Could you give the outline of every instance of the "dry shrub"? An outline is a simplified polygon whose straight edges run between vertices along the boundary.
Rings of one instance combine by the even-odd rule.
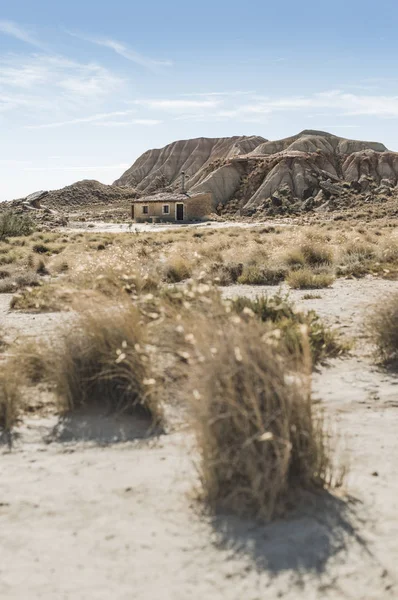
[[[10,439],[10,433],[18,418],[22,404],[20,388],[21,374],[13,367],[16,366],[7,361],[1,365],[0,370],[0,440],[4,434]]]
[[[312,242],[307,243],[302,245],[300,250],[305,260],[305,263],[310,266],[329,265],[333,265],[333,253],[331,249],[324,246],[320,244]]]
[[[279,342],[289,356],[296,360],[298,355],[304,358],[308,343],[313,364],[315,365],[329,358],[336,357],[346,353],[351,347],[350,341],[341,338],[336,332],[325,325],[315,311],[311,310],[307,312],[297,310],[292,302],[287,297],[278,294],[271,296],[260,296],[254,299],[239,297],[232,301],[231,308],[242,317],[248,318],[252,315],[266,325],[265,332],[269,338]]]
[[[13,354],[10,360],[10,362],[23,378],[26,383],[37,384],[45,380],[50,380],[53,372],[55,360],[55,354],[52,348],[42,340],[37,340],[29,338],[22,338],[15,343],[11,350]]]
[[[327,273],[316,273],[311,270],[306,268],[295,271],[291,271],[287,276],[286,281],[291,288],[298,289],[317,289],[329,287],[334,283],[335,279],[334,275]]]
[[[398,295],[396,294],[383,301],[382,306],[378,305],[374,307],[373,311],[369,318],[368,324],[368,328],[372,342],[375,346],[376,358],[385,364],[398,365]]]
[[[200,477],[205,497],[212,508],[230,511],[236,514],[268,520],[280,515],[301,498],[303,491],[320,489],[340,482],[333,468],[330,444],[321,414],[316,411],[311,401],[309,367],[301,360],[297,361],[295,370],[291,370],[291,361],[286,362],[281,346],[276,349],[272,339],[262,335],[255,323],[238,325],[234,323],[219,330],[213,327],[202,332],[201,356],[192,385],[194,426],[200,454]]]
[[[301,248],[295,248],[288,251],[283,257],[283,262],[288,266],[292,268],[299,268],[304,267],[306,263],[306,259],[303,252],[302,252]]]
[[[172,257],[165,266],[164,271],[165,280],[171,283],[176,283],[187,279],[191,276],[192,270],[191,264],[187,260],[182,257]]]
[[[252,265],[245,265],[242,273],[238,279],[238,284],[257,285],[277,285],[283,281],[286,274],[286,270],[282,268],[276,267]]]
[[[55,351],[54,377],[61,410],[66,412],[85,407],[95,406],[111,412],[143,412],[157,422],[161,420],[161,407],[151,369],[151,364],[146,337],[146,329],[136,308],[130,304],[106,304],[102,303],[94,308],[82,308],[76,323],[63,332]]]
[[[230,285],[236,283],[238,279],[242,274],[243,270],[243,263],[227,262],[229,263],[213,263],[210,267],[210,276],[213,280],[215,282],[222,286]]]

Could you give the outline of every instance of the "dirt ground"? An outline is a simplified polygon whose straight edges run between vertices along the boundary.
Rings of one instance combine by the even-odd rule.
[[[249,221],[245,222],[241,221],[207,221],[195,223],[187,223],[182,225],[179,223],[115,223],[96,221],[98,222],[70,222],[67,227],[58,228],[61,230],[75,232],[84,231],[114,233],[139,232],[159,232],[172,230],[191,229],[228,229],[232,228],[249,229],[253,229],[265,227],[283,227],[292,225],[292,219],[282,219],[278,220],[274,219],[273,221]]]
[[[200,511],[194,495],[196,483],[195,452],[188,430],[175,426],[167,434],[146,436],[144,423],[85,415],[59,424],[56,418],[27,417],[19,430],[19,437],[12,452],[0,449],[0,598],[31,600],[128,600],[137,599],[210,600],[321,599],[379,600],[398,597],[398,449],[395,436],[398,426],[398,378],[375,367],[369,355],[370,347],[364,331],[364,317],[370,305],[384,300],[387,294],[398,290],[398,283],[365,277],[361,280],[337,280],[332,288],[318,291],[321,299],[303,300],[304,292],[290,292],[299,305],[315,309],[324,319],[358,341],[349,357],[333,361],[314,374],[314,394],[334,420],[350,458],[350,471],[342,497],[318,498],[285,520],[265,526],[228,517],[212,517]],[[19,315],[8,311],[9,296],[0,296],[0,325],[14,337],[20,332],[46,336],[63,314]],[[223,289],[226,296],[276,292],[276,288],[236,286]]]

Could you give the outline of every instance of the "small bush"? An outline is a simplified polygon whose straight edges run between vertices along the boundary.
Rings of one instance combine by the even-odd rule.
[[[326,273],[315,273],[309,269],[301,269],[296,271],[291,271],[286,278],[288,285],[294,289],[319,289],[331,286],[335,280],[335,278],[332,274]]]
[[[156,392],[156,385],[151,373],[151,367],[146,344],[145,332],[138,310],[128,304],[119,305],[103,304],[93,309],[87,308],[82,310],[75,325],[63,333],[56,355],[54,373],[61,411],[68,412],[84,407],[96,406],[111,412],[129,412],[140,410],[153,418],[157,423],[161,417],[160,405]]]
[[[238,284],[257,285],[277,285],[283,281],[286,274],[286,271],[282,268],[262,267],[255,265],[246,265],[243,270],[242,275],[238,279]]]
[[[33,245],[32,250],[37,253],[40,254],[49,254],[50,252],[50,248],[44,244],[40,243],[36,243],[38,244]]]
[[[12,293],[16,291],[17,287],[16,281],[11,277],[7,277],[7,278],[0,280],[0,293]]]
[[[301,371],[290,371],[281,351],[260,337],[257,326],[244,326],[225,327],[216,335],[208,330],[201,348],[202,356],[196,379],[192,382],[194,426],[200,454],[199,472],[205,498],[213,509],[226,510],[236,514],[268,520],[283,514],[287,507],[299,501],[302,491],[324,488],[333,482],[334,476],[329,443],[321,416],[317,414],[311,401],[309,376],[301,363]]]
[[[229,263],[213,263],[210,268],[210,273],[213,280],[221,286],[225,286],[233,284],[237,282],[238,278],[242,275],[243,269],[243,264],[241,263],[227,262]]]
[[[11,264],[15,262],[17,258],[15,253],[14,252],[10,252],[0,256],[0,265],[7,265]]]
[[[34,231],[35,227],[33,222],[28,216],[24,215],[17,215],[10,211],[0,215],[0,240],[3,240],[9,237],[25,236],[30,235]]]
[[[304,253],[300,248],[289,250],[283,258],[284,263],[292,269],[304,267],[306,263],[306,259]]]
[[[307,243],[302,245],[300,249],[303,256],[306,264],[310,266],[331,265],[333,264],[333,252],[328,248],[316,243]]]
[[[239,297],[232,302],[232,309],[240,315],[253,315],[268,326],[267,337],[276,341],[280,341],[291,356],[303,355],[305,348],[305,340],[308,339],[313,365],[317,364],[328,358],[336,357],[345,353],[350,349],[350,343],[341,339],[336,332],[325,326],[315,311],[302,312],[296,310],[294,306],[287,298],[278,294],[274,296],[260,296],[253,300],[245,297]]]
[[[0,438],[7,436],[9,442],[10,440],[10,434],[13,427],[17,421],[20,411],[21,405],[20,382],[20,376],[18,372],[7,363],[3,363],[0,368]]]
[[[49,272],[45,263],[44,260],[40,259],[36,268],[36,272],[37,274],[42,276],[49,275]]]
[[[383,304],[375,307],[368,321],[368,328],[371,340],[375,346],[375,353],[378,360],[387,365],[398,366],[398,295],[393,295],[388,299],[383,301]]]
[[[191,266],[188,261],[181,257],[177,257],[172,259],[166,264],[164,272],[165,277],[166,281],[172,283],[176,283],[188,279],[191,275]]]

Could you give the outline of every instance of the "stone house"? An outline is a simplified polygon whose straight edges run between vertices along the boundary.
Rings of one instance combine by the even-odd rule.
[[[212,193],[200,193],[191,195],[186,192],[178,192],[174,193],[160,193],[142,197],[135,199],[132,203],[132,211],[131,216],[133,221],[138,223],[147,222],[190,222],[204,220],[214,211],[212,197]]]

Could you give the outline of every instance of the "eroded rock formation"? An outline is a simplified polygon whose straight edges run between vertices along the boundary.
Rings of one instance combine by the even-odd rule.
[[[215,210],[238,211],[245,215],[251,215],[261,210],[270,214],[291,211],[309,210],[322,206],[327,210],[327,201],[332,208],[334,198],[343,198],[349,203],[350,193],[355,194],[373,191],[383,183],[385,189],[396,186],[398,181],[398,153],[390,152],[382,143],[350,140],[320,131],[306,130],[297,135],[277,141],[268,141],[256,136],[236,138],[208,139],[204,138],[177,142],[159,150],[151,150],[140,157],[134,164],[115,184],[122,185],[134,185],[138,190],[153,191],[157,189],[178,189],[182,170],[188,174],[187,189],[192,192],[212,192]]]

